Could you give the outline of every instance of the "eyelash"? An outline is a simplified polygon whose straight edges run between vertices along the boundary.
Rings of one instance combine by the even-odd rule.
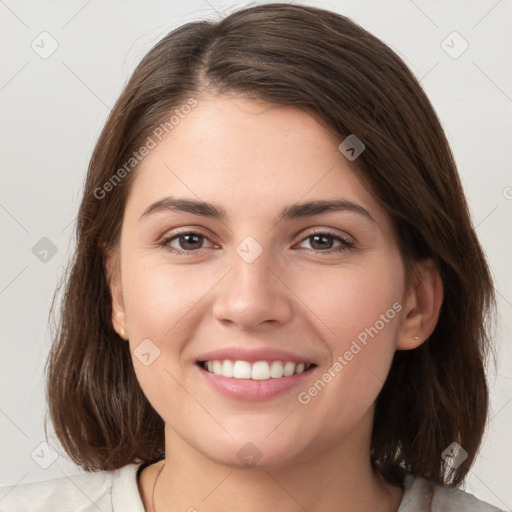
[[[316,254],[334,254],[349,250],[354,248],[355,244],[331,231],[327,230],[319,230],[309,234],[300,241],[301,243],[304,241],[317,235],[323,235],[341,242],[339,247],[326,250],[309,249],[305,249],[306,251],[315,253]],[[198,249],[185,251],[172,247],[168,244],[174,240],[186,235],[197,235],[211,242],[207,236],[199,232],[189,231],[184,231],[164,238],[157,244],[170,252],[177,255],[191,255],[196,253],[202,249]]]

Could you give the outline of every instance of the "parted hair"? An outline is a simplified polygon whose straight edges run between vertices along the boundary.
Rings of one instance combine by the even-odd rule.
[[[113,470],[130,463],[154,461],[164,456],[164,422],[144,396],[136,377],[129,346],[113,329],[111,293],[105,263],[107,255],[118,247],[125,202],[138,166],[128,171],[107,191],[105,186],[174,110],[202,93],[234,94],[300,108],[314,116],[342,139],[354,133],[366,148],[352,165],[354,171],[386,211],[394,224],[408,273],[420,260],[433,259],[443,281],[445,299],[433,334],[416,349],[396,351],[387,379],[377,399],[371,441],[371,463],[390,482],[400,482],[405,471],[443,485],[459,485],[471,467],[481,442],[488,414],[488,387],[485,367],[491,346],[490,327],[496,301],[488,265],[473,227],[454,159],[437,115],[417,79],[392,49],[344,15],[309,6],[275,3],[237,10],[219,20],[189,22],[166,35],[142,59],[128,81],[102,129],[89,164],[75,231],[76,250],[53,298],[52,315],[58,308],[59,316],[52,324],[53,341],[47,364],[47,395],[50,419],[58,439],[71,459],[87,471]],[[442,454],[455,441],[469,454],[459,467],[446,463]]]

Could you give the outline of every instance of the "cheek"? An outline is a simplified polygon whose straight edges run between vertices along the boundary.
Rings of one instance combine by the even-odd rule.
[[[208,270],[199,270],[199,266],[173,265],[161,259],[152,259],[142,262],[134,254],[123,261],[123,294],[125,305],[127,328],[130,335],[130,345],[135,371],[139,382],[146,396],[156,410],[163,414],[184,406],[190,398],[178,383],[183,381],[187,369],[183,362],[188,356],[186,352],[191,340],[196,334],[202,317],[206,315],[206,296],[219,279],[215,272]]]
[[[174,421],[172,412],[195,405],[189,403],[190,397],[179,383],[183,381],[182,356],[197,327],[198,304],[210,287],[202,273],[160,261],[153,261],[142,262],[134,257],[126,259],[124,268],[123,291],[128,329],[130,333],[130,346],[135,372],[140,385],[145,395],[155,410],[168,422]]]
[[[328,279],[320,274],[310,282],[310,286],[301,288],[298,292],[311,309],[308,317],[317,327],[318,338],[323,340],[331,358],[318,372],[315,380],[309,383],[309,387],[301,390],[303,394],[298,397],[299,403],[316,410],[311,416],[339,426],[340,430],[346,428],[363,415],[375,400],[387,376],[394,353],[402,307],[403,283],[400,265],[387,266],[381,264],[373,266],[368,265],[364,270],[344,268],[336,272],[330,269]]]
[[[212,286],[204,272],[178,265],[171,265],[167,262],[155,261],[142,265],[134,260],[126,260],[126,272],[123,282],[128,331],[137,337],[154,337],[159,340],[169,337],[174,337],[175,330],[181,328],[180,324],[190,314],[194,307],[208,291]]]
[[[380,263],[379,265],[366,265],[362,267],[328,268],[317,271],[308,279],[304,278],[304,273],[296,277],[296,284],[294,291],[309,309],[308,317],[317,327],[320,337],[325,340],[333,353],[342,353],[349,348],[351,341],[359,338],[364,344],[365,335],[369,336],[368,331],[376,337],[375,329],[386,338],[395,333],[398,326],[398,313],[401,308],[400,301],[403,295],[403,281],[400,267]]]

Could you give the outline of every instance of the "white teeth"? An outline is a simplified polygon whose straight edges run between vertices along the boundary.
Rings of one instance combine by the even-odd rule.
[[[294,374],[295,370],[295,363],[291,362],[286,362],[283,370],[284,376],[290,376]]]
[[[216,360],[203,363],[203,368],[209,372],[221,376],[239,379],[266,380],[273,378],[280,378],[300,374],[307,370],[312,365],[307,365],[303,363],[296,364],[292,362],[272,361],[269,365],[269,361],[260,361],[251,363],[241,360],[234,361],[228,360]]]
[[[221,374],[226,377],[233,377],[234,375],[234,366],[232,361],[230,360],[224,360],[222,366],[222,370]]]
[[[305,368],[305,364],[303,363],[299,363],[298,365],[297,363],[295,370],[295,374],[299,374],[303,372]]]
[[[266,380],[270,379],[270,368],[268,362],[264,361],[261,361],[253,363],[252,368],[251,378],[254,380]]]
[[[244,361],[236,361],[233,366],[233,377],[240,379],[251,379],[251,363]]]
[[[273,361],[270,367],[270,377],[275,378],[279,378],[283,376],[283,365],[281,361]]]
[[[222,362],[218,360],[214,360],[213,363],[213,372],[218,375],[221,375],[222,373]]]

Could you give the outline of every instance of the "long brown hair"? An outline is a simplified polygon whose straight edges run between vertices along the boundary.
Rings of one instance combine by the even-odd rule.
[[[371,448],[372,465],[390,481],[398,481],[405,470],[441,484],[455,485],[461,482],[471,466],[481,441],[488,411],[488,389],[484,370],[489,340],[486,321],[495,304],[490,272],[473,228],[452,153],[434,110],[420,85],[401,59],[384,43],[344,16],[317,8],[287,4],[268,4],[236,11],[218,22],[204,21],[189,23],[167,34],[140,62],[109,116],[91,158],[76,227],[76,251],[64,283],[60,319],[56,322],[54,343],[48,361],[48,396],[50,417],[60,441],[71,459],[87,470],[113,470],[129,463],[156,460],[164,455],[164,425],[143,394],[135,375],[128,344],[120,339],[111,324],[111,300],[105,267],[105,254],[117,248],[126,198],[138,166],[126,167],[140,147],[173,112],[204,91],[221,94],[231,92],[307,110],[341,138],[354,133],[366,146],[353,168],[388,213],[396,228],[407,269],[427,257],[437,264],[444,286],[444,300],[439,321],[431,337],[417,349],[396,352],[388,378],[377,400]],[[469,455],[457,468],[449,468],[441,454],[455,440]]]

